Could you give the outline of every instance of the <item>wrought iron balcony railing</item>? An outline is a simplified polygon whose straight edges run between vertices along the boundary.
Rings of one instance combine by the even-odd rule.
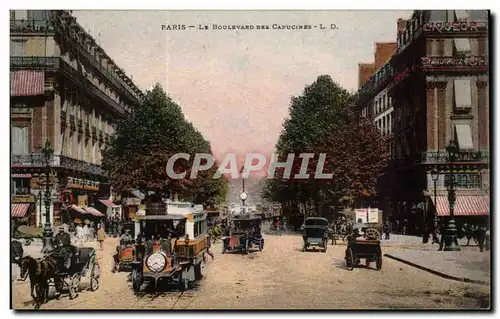
[[[35,69],[52,70],[60,72],[73,81],[90,94],[98,98],[107,105],[111,107],[114,111],[123,116],[126,114],[126,110],[97,87],[81,73],[75,69],[60,57],[10,57],[10,69],[27,69],[25,68]]]
[[[455,162],[472,162],[489,163],[489,152],[485,151],[477,151],[475,152],[462,152],[458,153],[456,157]],[[421,162],[424,164],[439,164],[448,162],[448,154],[444,151],[442,152],[423,152],[421,158]]]
[[[99,175],[104,176],[106,172],[98,165],[70,158],[69,157],[56,155],[53,158],[50,164],[51,167],[60,167],[68,169],[71,169],[91,174]],[[11,154],[11,166],[19,167],[20,166],[36,166],[41,167],[46,166],[45,158],[44,158],[43,154],[37,153],[31,153],[33,154],[17,155]]]
[[[42,20],[30,19],[24,20],[10,20],[10,32],[18,32],[33,33],[44,32],[51,33],[55,31],[55,28],[51,20],[46,19]]]

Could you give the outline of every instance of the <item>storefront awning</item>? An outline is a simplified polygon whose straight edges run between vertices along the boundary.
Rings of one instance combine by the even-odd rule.
[[[112,208],[112,207],[116,207],[120,205],[117,205],[110,200],[98,200],[106,206]]]
[[[21,218],[26,216],[28,209],[30,205],[29,203],[14,203],[16,204],[11,204],[11,217]]]
[[[87,212],[82,208],[76,205],[72,205],[71,208],[77,212],[81,214],[87,214]]]
[[[490,209],[490,196],[486,195],[457,195],[454,210],[454,216],[485,216],[489,215]],[[435,203],[438,216],[450,216],[448,197],[446,196],[436,196],[437,204]],[[434,202],[433,196],[431,196],[432,201]]]
[[[15,71],[10,73],[10,92],[12,97],[21,96],[29,96],[44,95],[44,72],[37,71],[23,70]]]
[[[101,212],[94,208],[89,206],[90,207],[85,207],[86,212],[92,214],[93,216],[100,217],[101,217],[105,215],[101,213]]]

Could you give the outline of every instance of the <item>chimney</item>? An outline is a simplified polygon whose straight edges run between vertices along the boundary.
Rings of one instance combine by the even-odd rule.
[[[401,34],[404,30],[406,26],[407,22],[408,21],[401,18],[399,18],[397,22],[397,35]]]
[[[397,48],[397,43],[392,42],[389,42],[385,43],[375,43],[375,72],[379,70],[390,58]]]
[[[363,85],[370,77],[374,73],[375,69],[375,64],[373,63],[361,63],[357,66],[359,67],[358,84],[358,88],[361,88]]]

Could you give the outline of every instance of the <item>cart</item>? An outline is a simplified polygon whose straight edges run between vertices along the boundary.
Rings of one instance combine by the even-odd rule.
[[[369,267],[372,261],[376,262],[376,269],[379,270],[382,268],[382,254],[379,240],[371,239],[358,238],[354,238],[354,236],[349,236],[348,239],[347,246],[345,254],[345,258],[347,267],[351,270],[360,263],[360,259],[365,259],[365,263],[366,267]]]
[[[318,247],[322,248],[322,252],[326,252],[327,248],[328,234],[327,235],[328,229],[328,220],[324,218],[318,217],[308,217],[305,221],[304,225],[303,236],[303,244],[302,251],[304,252],[311,247],[315,248]]]
[[[62,290],[67,290],[70,298],[73,299],[77,297],[80,290],[80,284],[83,277],[89,280],[89,287],[91,291],[95,291],[99,288],[100,280],[100,267],[96,259],[96,252],[94,248],[89,247],[77,248],[77,254],[78,258],[72,258],[72,261],[70,269],[66,271],[58,271],[53,279],[49,284],[53,284],[58,292],[62,292]]]
[[[231,228],[231,233],[223,238],[222,251],[223,255],[227,252],[243,252],[247,254],[252,250],[262,251],[264,247],[264,239],[261,233],[261,217],[253,214],[242,214],[233,216],[233,218],[230,222]]]

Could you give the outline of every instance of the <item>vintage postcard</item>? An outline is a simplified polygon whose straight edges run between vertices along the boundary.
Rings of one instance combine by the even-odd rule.
[[[10,82],[11,308],[17,310],[104,310],[201,309],[232,310],[491,309],[490,103],[489,10],[324,11],[92,10],[10,10]]]

